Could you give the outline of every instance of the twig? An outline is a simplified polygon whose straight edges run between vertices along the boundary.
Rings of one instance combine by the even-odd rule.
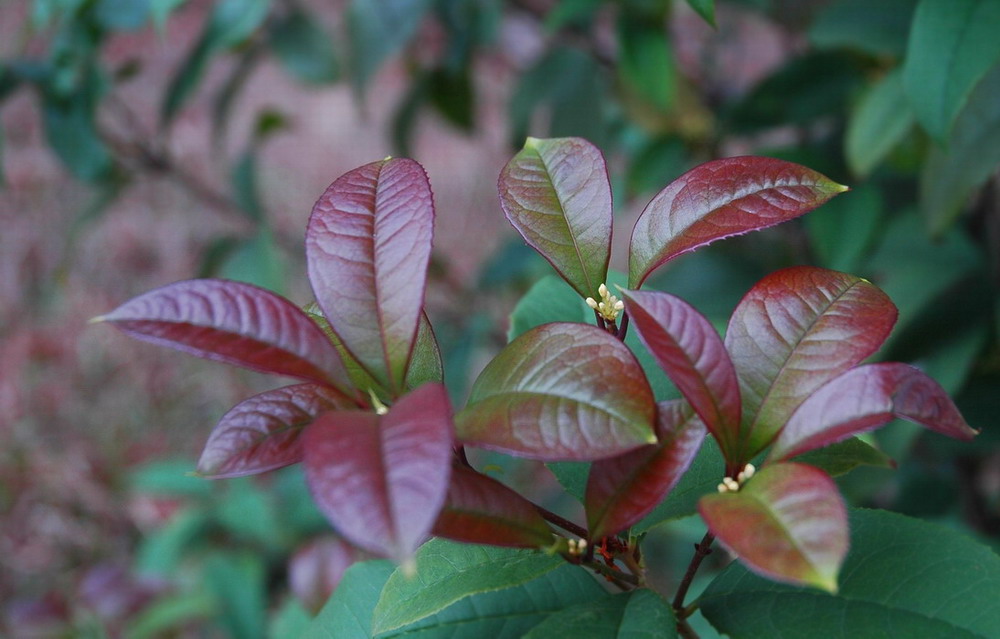
[[[679,617],[684,612],[684,600],[690,587],[694,577],[701,563],[712,551],[711,546],[714,540],[714,536],[708,531],[699,544],[695,544],[695,553],[679,586],[673,601],[672,606]]]
[[[587,539],[588,535],[588,531],[584,528],[536,504],[535,507],[545,520],[583,539]]]

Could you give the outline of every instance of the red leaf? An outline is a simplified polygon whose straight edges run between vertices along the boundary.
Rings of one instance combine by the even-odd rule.
[[[402,561],[406,561],[428,534],[444,502],[449,482],[453,441],[450,405],[443,385],[428,384],[400,399],[384,416],[356,411],[326,413],[307,428],[304,441],[306,478],[314,498],[321,511],[344,537],[361,548]]]
[[[156,344],[170,347],[198,356],[241,366],[263,372],[289,376],[336,387],[351,395],[355,394],[345,369],[334,347],[315,323],[289,301],[271,292],[249,284],[230,281],[205,279],[179,282],[156,289],[132,299],[108,314],[95,319],[109,322],[132,337]]]
[[[343,344],[377,381],[396,394],[400,393],[413,347],[422,306],[433,232],[434,209],[430,185],[421,166],[410,159],[388,159],[360,167],[338,178],[317,201],[308,224],[306,246],[309,275],[317,301]]]
[[[537,250],[581,296],[599,298],[598,288],[606,279],[611,243],[613,210],[611,189],[604,157],[596,147],[580,138],[537,139],[529,137],[523,149],[503,168],[498,183],[500,202],[507,218],[528,244]]]
[[[635,326],[641,341],[653,355],[659,365],[678,388],[719,443],[727,461],[734,462],[737,451],[741,412],[739,386],[733,364],[720,337],[707,319],[685,301],[666,293],[654,292],[628,291],[623,293],[627,311]]]
[[[669,493],[687,470],[701,446],[707,430],[688,404],[682,400],[657,403],[657,432],[659,443],[643,447],[616,457],[595,462],[591,466],[587,484],[585,500],[590,536],[595,540],[618,533],[639,521],[655,508]]]
[[[289,563],[288,574],[289,585],[293,593],[311,613],[316,614],[326,602],[340,581],[345,571],[356,562],[365,558],[365,554],[338,537],[331,535],[314,540],[294,553]]]
[[[699,500],[699,509],[711,532],[736,556],[753,571],[775,580],[814,586],[832,592],[837,591],[837,576],[850,543],[846,510],[835,483],[822,471],[807,465],[795,463],[782,463],[767,466],[745,484],[738,492],[708,495]]]
[[[198,473],[212,479],[235,477],[265,472],[302,461],[301,435],[305,427],[321,414],[331,410],[349,410],[358,408],[357,404],[333,389],[313,384],[301,384],[268,391],[245,400],[226,413],[212,431],[198,464]]]
[[[896,308],[884,293],[867,281],[851,275],[813,267],[794,267],[775,272],[758,282],[740,302],[729,322],[725,342],[739,377],[743,411],[742,439],[744,447],[742,460],[749,460],[769,444],[799,405],[819,387],[875,352],[887,337],[896,319]]]
[[[446,502],[432,531],[433,535],[463,542],[499,546],[533,548],[549,545],[553,538],[552,532],[533,504],[503,484],[465,466],[455,464],[453,470]]]
[[[945,390],[934,380],[916,368],[903,363],[882,363],[863,366],[850,370],[826,384],[801,404],[779,435],[769,457],[776,460],[788,458],[835,443],[865,431],[871,430],[896,418],[906,419],[953,438],[968,440],[978,434],[965,421]]]
[[[661,191],[646,207],[636,222],[631,238],[629,264],[629,288],[638,289],[650,273],[659,266],[679,255],[720,239],[766,228],[797,217],[819,206],[835,195],[848,189],[805,167],[776,159],[760,157],[733,157],[705,163],[684,174]]]
[[[458,436],[464,443],[545,461],[588,460],[610,457],[655,441],[653,429],[655,403],[652,392],[639,364],[627,347],[609,333],[594,326],[572,323],[553,323],[537,327],[523,334],[509,344],[487,365],[474,384],[466,408],[455,417]]]

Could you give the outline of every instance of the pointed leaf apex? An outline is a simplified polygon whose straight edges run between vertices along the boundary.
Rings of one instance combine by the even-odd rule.
[[[383,162],[388,162],[392,160],[394,156],[388,155],[383,159]]]
[[[91,318],[87,320],[87,324],[90,325],[101,323],[107,321],[107,315],[100,315]]]
[[[417,575],[417,569],[416,562],[413,556],[408,556],[399,566],[400,571],[407,580],[413,580]]]
[[[543,141],[541,139],[528,136],[525,141],[524,148],[537,149],[538,144]]]

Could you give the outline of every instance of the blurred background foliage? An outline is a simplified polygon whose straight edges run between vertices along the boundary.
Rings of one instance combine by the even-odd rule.
[[[312,202],[330,180],[352,167],[391,154],[412,156],[427,166],[440,213],[427,305],[443,351],[447,381],[457,403],[484,362],[506,341],[510,311],[548,266],[512,235],[495,203],[494,177],[527,136],[585,136],[607,153],[618,215],[613,266],[622,269],[630,226],[649,197],[686,169],[713,158],[754,152],[807,164],[854,189],[799,221],[716,245],[678,261],[650,284],[686,297],[722,328],[737,300],[760,276],[782,266],[807,263],[860,274],[884,288],[900,308],[900,320],[881,358],[913,362],[939,380],[982,434],[971,444],[954,443],[897,422],[872,439],[899,468],[861,468],[839,479],[851,501],[951,523],[997,546],[1000,532],[1000,43],[1000,2],[993,0],[340,0],[9,0],[0,6],[0,421],[5,444],[0,455],[0,598],[8,637],[296,636],[355,556],[315,513],[294,468],[262,479],[209,483],[186,476],[210,427],[227,407],[270,382],[83,330],[87,319],[150,287],[189,277],[216,276],[251,281],[308,303],[300,238]],[[698,528],[685,520],[659,526],[650,561],[684,561]],[[512,482],[544,495],[556,485],[543,468],[491,458]]]

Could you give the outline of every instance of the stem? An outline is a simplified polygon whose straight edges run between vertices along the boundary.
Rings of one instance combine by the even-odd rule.
[[[621,571],[598,561],[586,562],[582,564],[610,579],[617,586],[623,590],[631,590],[640,585],[639,579],[635,576]]]
[[[535,507],[545,520],[583,539],[588,539],[588,531],[584,528],[536,504]]]
[[[595,317],[597,324],[597,326],[603,330],[607,330],[607,325],[605,320],[597,310],[594,310]]]
[[[695,553],[680,584],[676,594],[672,603],[673,608],[679,617],[683,613],[684,607],[684,600],[690,587],[694,577],[701,563],[712,551],[711,546],[714,540],[714,536],[711,532],[707,532],[699,544],[695,544]]]
[[[623,312],[622,315],[621,324],[617,331],[616,335],[623,343],[626,337],[629,324],[629,316],[627,312]]]
[[[699,636],[685,619],[680,619],[677,623],[677,629],[679,636],[685,639],[700,639]]]

